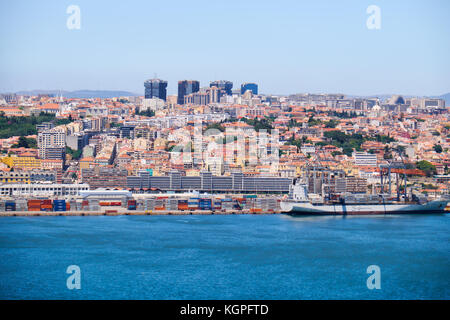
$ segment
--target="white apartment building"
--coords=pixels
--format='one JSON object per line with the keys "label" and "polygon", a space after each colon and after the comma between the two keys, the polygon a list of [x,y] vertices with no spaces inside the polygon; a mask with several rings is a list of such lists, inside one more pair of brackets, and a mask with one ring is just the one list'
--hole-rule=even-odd
{"label": "white apartment building", "polygon": [[66,144],[65,139],[66,141],[66,135],[64,130],[59,128],[55,128],[48,130],[44,130],[38,133],[38,141],[39,157],[42,159],[62,159],[64,152]]}
{"label": "white apartment building", "polygon": [[358,166],[377,166],[377,156],[374,154],[372,154],[364,152],[354,152],[353,155],[354,164]]}

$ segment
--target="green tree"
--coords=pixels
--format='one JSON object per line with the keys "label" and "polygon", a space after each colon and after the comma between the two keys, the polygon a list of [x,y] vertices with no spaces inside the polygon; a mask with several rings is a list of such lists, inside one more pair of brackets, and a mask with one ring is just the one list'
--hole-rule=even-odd
{"label": "green tree", "polygon": [[433,147],[436,153],[442,153],[443,151],[443,149],[441,145],[437,144],[435,145],[433,146],[435,147]]}
{"label": "green tree", "polygon": [[70,114],[68,118],[56,119],[55,119],[53,123],[55,124],[55,126],[63,125],[68,124],[74,121],[72,117],[71,116]]}
{"label": "green tree", "polygon": [[287,141],[286,140],[285,145],[292,145],[296,146],[300,151],[300,149],[303,143],[301,139],[294,139],[294,137],[292,137]]}
{"label": "green tree", "polygon": [[27,138],[23,136],[20,136],[19,139],[18,143],[17,143],[10,148],[35,148],[37,147],[37,143],[35,139],[31,138]]}
{"label": "green tree", "polygon": [[418,169],[424,171],[429,178],[431,175],[436,174],[436,167],[429,162],[425,160],[423,160],[416,163],[417,170]]}
{"label": "green tree", "polygon": [[4,115],[4,113],[0,112],[0,139],[8,138],[14,136],[24,136],[33,135],[37,134],[36,125],[46,122],[54,121],[56,115],[41,112],[38,116],[18,117],[8,117]]}
{"label": "green tree", "polygon": [[140,111],[136,112],[136,115],[151,117],[155,116],[155,112],[153,110],[149,109],[148,109],[144,111]]}
{"label": "green tree", "polygon": [[310,126],[314,126],[322,123],[321,120],[315,119],[314,120],[314,116],[311,116],[308,120],[308,125]]}
{"label": "green tree", "polygon": [[348,135],[340,131],[335,130],[333,131],[324,132],[324,137],[331,140],[330,144],[343,149],[343,153],[347,155],[347,156],[351,156],[353,151],[354,150],[358,151],[362,151],[361,145],[367,140],[369,140],[360,134],[352,134]]}
{"label": "green tree", "polygon": [[254,119],[243,118],[240,120],[254,127],[255,131],[259,132],[261,130],[265,130],[269,131],[273,129],[272,124],[272,120],[269,118],[264,118],[260,120],[256,118]]}
{"label": "green tree", "polygon": [[80,158],[82,154],[82,150],[74,150],[67,146],[66,147],[66,153],[71,155],[72,159],[76,160],[80,159]]}
{"label": "green tree", "polygon": [[209,124],[205,129],[205,131],[209,130],[210,129],[216,129],[220,131],[220,132],[224,132],[225,130],[225,128],[219,123],[211,123],[213,124]]}
{"label": "green tree", "polygon": [[339,122],[336,120],[330,119],[332,120],[330,120],[326,122],[325,123],[325,128],[336,128],[336,127]]}

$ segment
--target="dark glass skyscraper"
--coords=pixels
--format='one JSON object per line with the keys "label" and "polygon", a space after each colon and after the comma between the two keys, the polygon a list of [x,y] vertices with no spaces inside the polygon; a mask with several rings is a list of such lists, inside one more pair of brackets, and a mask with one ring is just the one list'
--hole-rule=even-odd
{"label": "dark glass skyscraper", "polygon": [[229,81],[221,80],[217,81],[214,81],[210,83],[210,87],[217,87],[217,88],[225,91],[227,95],[232,95],[232,93],[233,83]]}
{"label": "dark glass skyscraper", "polygon": [[198,92],[200,89],[200,85],[199,81],[191,80],[184,80],[178,82],[178,92],[177,103],[181,105],[184,104],[184,97],[192,93]]}
{"label": "dark glass skyscraper", "polygon": [[253,94],[256,95],[258,94],[258,85],[255,83],[243,83],[241,86],[241,94],[243,94],[248,90],[252,91]]}
{"label": "dark glass skyscraper", "polygon": [[158,98],[163,100],[166,101],[167,93],[167,81],[162,80],[158,79],[151,79],[144,82],[145,92],[145,99]]}

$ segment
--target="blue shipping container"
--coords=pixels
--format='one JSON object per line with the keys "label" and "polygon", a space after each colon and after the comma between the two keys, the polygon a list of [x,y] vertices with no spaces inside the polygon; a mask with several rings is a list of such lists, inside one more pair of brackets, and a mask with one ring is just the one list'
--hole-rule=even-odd
{"label": "blue shipping container", "polygon": [[15,202],[5,202],[5,211],[16,211],[16,206]]}

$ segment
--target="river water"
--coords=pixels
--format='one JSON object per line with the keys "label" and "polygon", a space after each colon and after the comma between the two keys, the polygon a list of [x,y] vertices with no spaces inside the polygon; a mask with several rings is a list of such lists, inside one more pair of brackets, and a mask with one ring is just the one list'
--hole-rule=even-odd
{"label": "river water", "polygon": [[[282,215],[237,215],[225,216],[200,216],[6,217],[0,219],[0,299],[450,299],[450,215],[407,215],[352,217],[314,217],[294,218]],[[80,266],[80,289],[68,290],[66,269],[72,265]],[[372,265],[378,266],[381,289],[369,290],[367,284],[367,268]]]}

